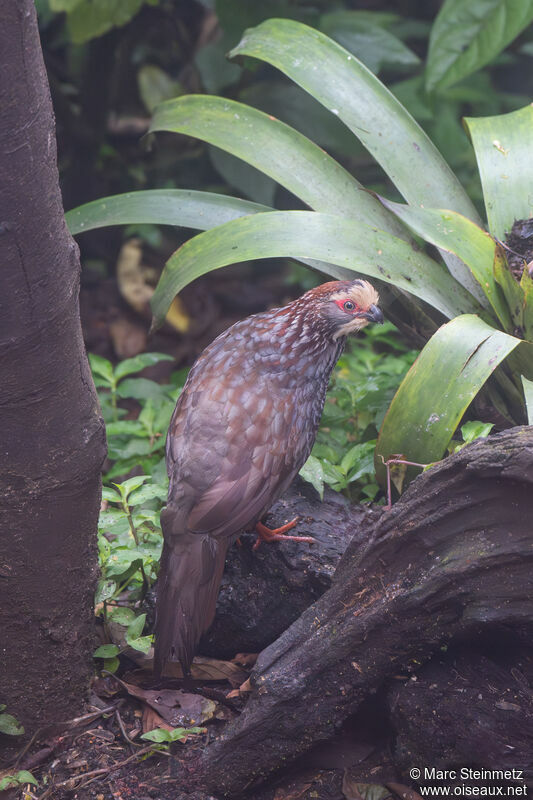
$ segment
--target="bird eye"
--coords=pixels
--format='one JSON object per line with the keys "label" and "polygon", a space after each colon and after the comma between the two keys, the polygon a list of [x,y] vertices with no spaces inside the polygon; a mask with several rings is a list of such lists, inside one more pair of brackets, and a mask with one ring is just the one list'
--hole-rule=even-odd
{"label": "bird eye", "polygon": [[349,301],[344,302],[343,307],[345,311],[353,311],[355,307],[355,305],[352,301],[348,300]]}

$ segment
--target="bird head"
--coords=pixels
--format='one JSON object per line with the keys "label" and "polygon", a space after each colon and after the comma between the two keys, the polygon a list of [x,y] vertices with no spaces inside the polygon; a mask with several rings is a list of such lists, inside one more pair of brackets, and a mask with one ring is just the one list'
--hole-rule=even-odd
{"label": "bird head", "polygon": [[352,281],[332,281],[315,288],[308,293],[317,305],[320,316],[328,322],[328,327],[332,332],[333,340],[343,337],[360,330],[371,322],[382,324],[384,320],[383,314],[378,306],[379,296],[374,287],[367,281],[360,279],[356,279]]}

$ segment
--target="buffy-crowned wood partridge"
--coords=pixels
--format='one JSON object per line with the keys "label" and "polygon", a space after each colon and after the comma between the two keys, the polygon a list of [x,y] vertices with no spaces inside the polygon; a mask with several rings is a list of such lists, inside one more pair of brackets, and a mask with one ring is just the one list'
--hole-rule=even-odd
{"label": "buffy-crowned wood partridge", "polygon": [[155,633],[155,672],[160,675],[167,661],[178,660],[187,675],[200,637],[212,623],[227,550],[240,533],[257,525],[259,533],[268,540],[303,537],[283,537],[281,528],[272,532],[259,522],[274,501],[285,491],[310,454],[323,408],[330,374],[344,348],[345,337],[372,322],[383,322],[376,291],[368,282],[358,279],[351,281],[334,281],[318,286],[282,308],[256,314],[233,325],[207,347],[192,367],[171,419],[167,441],[167,465],[170,481],[168,501],[161,515],[164,542],[158,586]]}

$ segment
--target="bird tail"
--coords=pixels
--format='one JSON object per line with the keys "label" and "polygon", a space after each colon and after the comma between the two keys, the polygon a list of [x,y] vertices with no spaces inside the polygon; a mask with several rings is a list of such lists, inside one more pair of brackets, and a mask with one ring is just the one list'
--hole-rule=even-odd
{"label": "bird tail", "polygon": [[180,661],[184,674],[189,674],[192,661],[201,636],[209,627],[213,621],[229,540],[217,541],[208,534],[188,533],[177,535],[175,530],[169,530],[176,518],[168,507],[163,510],[161,519],[165,538],[158,581],[155,632],[154,673],[160,677],[167,661]]}

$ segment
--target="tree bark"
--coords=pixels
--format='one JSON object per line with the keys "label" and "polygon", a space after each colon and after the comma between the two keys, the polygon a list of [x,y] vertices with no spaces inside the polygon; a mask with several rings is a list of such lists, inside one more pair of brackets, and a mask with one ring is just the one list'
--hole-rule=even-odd
{"label": "tree bark", "polygon": [[251,678],[253,692],[241,717],[230,725],[222,738],[206,750],[200,769],[209,790],[237,797],[322,739],[328,739],[339,725],[391,676],[417,668],[456,637],[469,637],[482,631],[502,631],[516,643],[529,643],[533,629],[533,540],[530,529],[533,516],[533,428],[518,427],[465,448],[416,479],[394,507],[368,528],[366,543],[358,537],[350,544],[337,569],[333,586],[275,642],[261,654]]}
{"label": "tree bark", "polygon": [[96,531],[100,494],[100,469],[105,453],[105,433],[83,344],[78,310],[79,268],[78,250],[66,227],[58,181],[54,122],[33,0],[5,0],[0,5],[0,166],[0,260],[3,278],[0,296],[0,405],[2,409],[0,477],[0,583],[2,598],[2,628],[0,650],[0,701],[31,733],[38,725],[76,715],[83,703],[90,673],[93,629],[93,591],[97,572]]}

